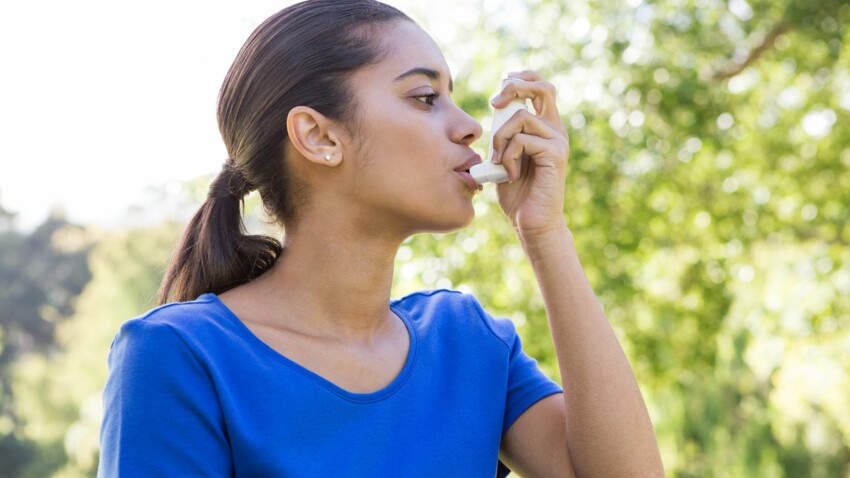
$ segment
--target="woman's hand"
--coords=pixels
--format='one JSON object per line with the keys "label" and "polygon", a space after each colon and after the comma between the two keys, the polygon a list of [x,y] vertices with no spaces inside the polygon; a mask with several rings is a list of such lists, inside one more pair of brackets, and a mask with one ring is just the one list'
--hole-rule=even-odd
{"label": "woman's hand", "polygon": [[[491,100],[493,108],[502,108],[515,98],[531,100],[535,113],[520,110],[498,130],[493,138],[493,163],[502,163],[508,172],[511,182],[498,185],[497,189],[500,205],[521,238],[531,238],[549,231],[565,227],[563,209],[569,148],[568,135],[557,110],[555,88],[531,70],[509,74],[508,79],[521,81],[509,81],[498,95]],[[521,173],[517,163],[518,158],[523,158]]]}

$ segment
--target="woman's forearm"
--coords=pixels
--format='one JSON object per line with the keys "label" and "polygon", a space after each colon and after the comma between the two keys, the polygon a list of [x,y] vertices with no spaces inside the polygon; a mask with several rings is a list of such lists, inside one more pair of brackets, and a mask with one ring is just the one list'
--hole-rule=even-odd
{"label": "woman's forearm", "polygon": [[652,425],[638,385],[627,359],[584,273],[574,243],[572,233],[565,227],[534,235],[518,233],[537,278],[549,321],[565,391],[567,441],[571,458],[578,476],[631,476],[648,477],[663,476],[663,469]]}

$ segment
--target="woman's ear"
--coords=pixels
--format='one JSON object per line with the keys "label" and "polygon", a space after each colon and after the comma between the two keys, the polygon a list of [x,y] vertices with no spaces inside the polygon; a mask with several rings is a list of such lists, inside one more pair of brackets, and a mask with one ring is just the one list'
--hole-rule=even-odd
{"label": "woman's ear", "polygon": [[317,164],[336,166],[342,159],[342,148],[336,130],[336,126],[334,122],[312,108],[304,106],[296,106],[290,110],[286,122],[287,132],[291,143],[301,154],[307,160]]}

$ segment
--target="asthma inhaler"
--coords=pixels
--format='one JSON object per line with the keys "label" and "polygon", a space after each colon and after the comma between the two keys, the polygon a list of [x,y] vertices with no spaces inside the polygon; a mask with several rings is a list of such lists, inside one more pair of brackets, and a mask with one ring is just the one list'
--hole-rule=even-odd
{"label": "asthma inhaler", "polygon": [[[528,110],[525,99],[513,99],[506,107],[499,109],[494,109],[491,130],[488,157],[488,161],[481,163],[470,168],[470,173],[473,179],[479,184],[490,182],[498,184],[503,183],[508,181],[508,173],[502,164],[493,164],[492,161],[494,151],[493,144],[493,137],[497,130],[520,109]],[[502,87],[504,88],[508,79],[502,79]],[[521,169],[521,160],[517,160],[517,167]]]}

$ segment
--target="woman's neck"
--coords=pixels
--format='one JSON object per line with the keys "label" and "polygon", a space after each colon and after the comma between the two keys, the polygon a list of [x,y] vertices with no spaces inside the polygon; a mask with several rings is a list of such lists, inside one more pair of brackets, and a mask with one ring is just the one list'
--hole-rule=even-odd
{"label": "woman's neck", "polygon": [[264,308],[264,322],[274,321],[285,327],[295,327],[305,333],[367,342],[385,333],[393,318],[388,306],[392,283],[395,255],[402,240],[383,237],[373,231],[365,231],[348,221],[320,225],[300,223],[297,229],[287,233],[282,254],[270,271],[248,285],[256,302]]}

